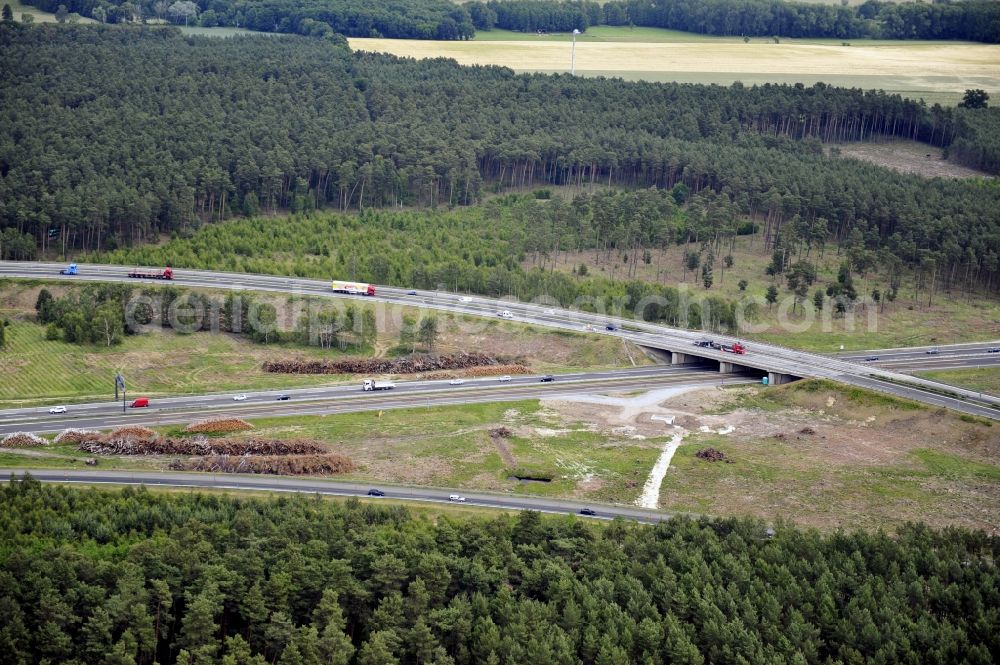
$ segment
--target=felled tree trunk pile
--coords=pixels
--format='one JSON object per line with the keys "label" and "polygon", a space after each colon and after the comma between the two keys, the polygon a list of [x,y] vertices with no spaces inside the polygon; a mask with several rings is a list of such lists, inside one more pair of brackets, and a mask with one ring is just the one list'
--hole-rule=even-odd
{"label": "felled tree trunk pile", "polygon": [[188,425],[183,431],[193,433],[214,433],[240,431],[253,429],[253,425],[247,421],[237,418],[217,418],[213,419],[207,419],[194,422]]}
{"label": "felled tree trunk pile", "polygon": [[[392,359],[384,358],[348,358],[337,360],[304,360],[296,359],[269,361],[263,364],[264,371],[272,373],[311,374],[404,374],[448,370],[505,366],[505,359],[491,356],[481,353],[461,353],[448,355],[423,355]],[[501,373],[514,373],[509,371]]]}
{"label": "felled tree trunk pile", "polygon": [[218,455],[296,455],[325,453],[327,449],[322,443],[306,440],[278,440],[254,438],[243,439],[194,437],[186,438],[159,437],[151,439],[144,439],[136,437],[110,435],[105,438],[81,442],[77,449],[94,454],[131,455],[195,455],[199,456]]}
{"label": "felled tree trunk pile", "polygon": [[25,432],[16,432],[7,435],[0,440],[0,448],[22,448],[42,446],[48,445],[48,441],[34,434]]}
{"label": "felled tree trunk pile", "polygon": [[528,374],[532,371],[528,367],[518,364],[505,364],[501,365],[475,367],[466,372],[466,376],[475,377],[503,376],[504,375],[521,375]]}
{"label": "felled tree trunk pile", "polygon": [[219,455],[194,458],[187,460],[178,460],[171,463],[170,468],[175,470],[283,475],[328,475],[346,473],[354,470],[355,466],[349,458],[335,454],[316,455],[249,456]]}

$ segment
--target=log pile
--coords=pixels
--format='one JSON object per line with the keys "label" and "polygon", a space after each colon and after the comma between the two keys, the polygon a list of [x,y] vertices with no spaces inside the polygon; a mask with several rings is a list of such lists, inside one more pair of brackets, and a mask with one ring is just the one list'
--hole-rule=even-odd
{"label": "log pile", "polygon": [[102,435],[96,431],[71,428],[62,431],[55,437],[54,442],[57,444],[78,444],[84,441],[95,439],[99,439]]}
{"label": "log pile", "polygon": [[217,433],[239,431],[253,429],[253,425],[247,421],[237,418],[217,418],[213,419],[206,419],[194,422],[188,425],[184,431],[191,433]]}
{"label": "log pile", "polygon": [[244,439],[220,438],[209,439],[205,437],[181,438],[166,437],[149,440],[130,437],[118,437],[110,436],[100,440],[89,440],[81,442],[77,449],[93,454],[132,455],[195,455],[199,456],[230,455],[242,456],[246,455],[261,456],[288,455],[313,455],[326,452],[327,448],[319,442],[299,439],[281,440],[252,438]]}
{"label": "log pile", "polygon": [[530,374],[531,370],[526,366],[519,364],[504,364],[500,365],[473,367],[464,374],[470,377],[484,377],[510,375],[521,375]]}
{"label": "log pile", "polygon": [[143,441],[153,441],[160,437],[159,433],[147,427],[135,425],[117,427],[106,437],[109,439],[133,439]]}
{"label": "log pile", "polygon": [[[481,353],[461,353],[441,356],[420,355],[394,359],[382,358],[348,358],[337,360],[308,360],[296,359],[269,361],[263,364],[264,371],[271,373],[304,374],[405,374],[437,371],[502,366],[506,360]],[[500,373],[514,373],[508,370]]]}
{"label": "log pile", "polygon": [[49,445],[47,440],[34,434],[26,432],[14,432],[4,437],[0,442],[0,448],[24,448]]}
{"label": "log pile", "polygon": [[178,460],[171,463],[170,468],[174,470],[281,475],[329,475],[347,473],[355,469],[355,465],[349,458],[335,454],[317,455],[247,456],[222,455],[193,458],[189,460]]}

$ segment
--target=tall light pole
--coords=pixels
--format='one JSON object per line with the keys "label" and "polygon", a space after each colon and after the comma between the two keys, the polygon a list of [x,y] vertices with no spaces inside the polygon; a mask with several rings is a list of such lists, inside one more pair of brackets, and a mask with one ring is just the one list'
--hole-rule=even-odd
{"label": "tall light pole", "polygon": [[574,29],[572,35],[571,65],[571,75],[575,75],[575,48],[576,36],[580,34],[580,32],[578,29]]}

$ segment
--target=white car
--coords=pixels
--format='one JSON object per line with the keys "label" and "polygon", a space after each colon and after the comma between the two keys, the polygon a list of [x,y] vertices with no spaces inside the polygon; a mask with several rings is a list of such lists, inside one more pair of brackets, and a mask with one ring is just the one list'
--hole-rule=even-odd
{"label": "white car", "polygon": [[245,394],[240,394],[233,397],[234,402],[235,401],[243,401],[247,400],[247,395]]}
{"label": "white car", "polygon": [[503,375],[498,378],[499,383],[500,382],[509,382],[513,379],[510,375]]}
{"label": "white car", "polygon": [[451,385],[463,385],[465,382],[465,380],[460,378],[455,378],[457,379],[453,379],[449,382],[450,384]]}
{"label": "white car", "polygon": [[464,303],[471,302],[472,298],[467,296],[462,296],[459,300]]}
{"label": "white car", "polygon": [[49,413],[55,414],[66,413],[68,409],[64,406],[55,406],[49,409]]}
{"label": "white car", "polygon": [[466,501],[465,497],[464,497],[460,495],[454,494],[449,496],[449,501],[456,502],[464,502]]}
{"label": "white car", "polygon": [[554,315],[555,313],[556,312],[552,309],[548,309],[544,310],[544,312],[545,315]]}
{"label": "white car", "polygon": [[506,310],[505,310],[498,312],[497,316],[504,319],[513,319],[513,315],[510,311]]}

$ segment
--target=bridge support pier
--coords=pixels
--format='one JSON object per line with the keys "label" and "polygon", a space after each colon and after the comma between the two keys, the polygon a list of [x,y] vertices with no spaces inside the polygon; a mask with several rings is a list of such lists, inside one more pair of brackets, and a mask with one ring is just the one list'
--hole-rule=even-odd
{"label": "bridge support pier", "polygon": [[775,372],[768,372],[768,385],[780,385],[789,383],[795,380],[797,377],[787,374]]}
{"label": "bridge support pier", "polygon": [[686,353],[673,351],[671,354],[671,365],[691,364],[699,362],[701,358]]}
{"label": "bridge support pier", "polygon": [[734,363],[726,361],[719,361],[719,372],[723,374],[727,374],[735,372],[737,367]]}

